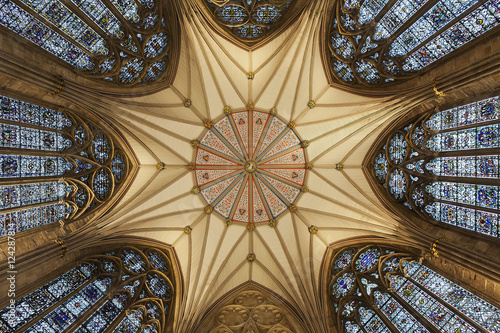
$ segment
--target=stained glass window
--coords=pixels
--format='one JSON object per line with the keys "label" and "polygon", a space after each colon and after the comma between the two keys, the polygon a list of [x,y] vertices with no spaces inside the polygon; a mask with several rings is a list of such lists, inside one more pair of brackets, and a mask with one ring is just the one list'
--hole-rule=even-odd
{"label": "stained glass window", "polygon": [[248,42],[254,42],[267,36],[278,28],[284,19],[300,1],[294,0],[237,0],[235,1],[205,0],[206,6],[217,23],[233,34],[239,39]]}
{"label": "stained glass window", "polygon": [[430,219],[494,237],[500,237],[498,225],[500,212],[499,199],[500,177],[498,171],[498,156],[500,113],[500,102],[497,96],[442,111],[435,111],[403,125],[403,129],[391,135],[373,159],[373,169],[374,177],[394,201],[403,203],[405,209],[425,219]]}
{"label": "stained glass window", "polygon": [[32,0],[1,0],[0,5],[0,25],[22,37],[79,70],[80,73],[91,79],[104,79],[108,82],[130,85],[147,82],[167,80],[167,65],[175,55],[178,41],[173,40],[177,22],[171,14],[168,20],[162,19],[168,9],[160,1],[109,1],[73,0],[66,2],[59,0],[36,1]]}
{"label": "stained glass window", "polygon": [[500,22],[500,8],[497,0],[443,0],[432,2],[425,0],[412,1],[404,0],[391,1],[383,0],[374,1],[370,0],[359,1],[345,0],[337,2],[332,14],[329,38],[325,42],[329,47],[331,73],[336,80],[344,84],[355,84],[369,86],[376,86],[414,75],[420,70],[449,54],[471,41],[497,27]]}
{"label": "stained glass window", "polygon": [[[360,248],[341,248],[331,260],[331,272],[332,280],[329,291],[333,305],[332,312],[340,332],[422,332],[476,332],[480,331],[497,332],[500,327],[500,309],[469,291],[415,260],[415,255],[398,249],[382,246],[371,245]],[[347,265],[338,266],[338,262],[346,262],[346,258],[350,259]],[[370,262],[370,265],[360,266],[360,261]]]}
{"label": "stained glass window", "polygon": [[[167,263],[167,255],[159,249],[140,249],[128,247],[120,249],[113,254],[109,254],[86,258],[77,266],[15,302],[13,311],[8,307],[0,311],[0,331],[5,332],[19,331],[52,333],[68,331],[91,333],[100,332],[138,332],[142,326],[142,332],[161,333],[171,317],[173,301],[173,286],[171,274],[156,271],[153,264],[146,257],[145,253],[154,253]],[[151,268],[140,273],[126,272],[120,268],[125,264],[122,260],[124,252],[131,253],[141,253],[142,266]],[[110,271],[110,263],[116,264],[116,269]],[[166,266],[164,271],[171,271]],[[111,331],[108,327],[115,327]]]}
{"label": "stained glass window", "polygon": [[128,169],[128,161],[125,155],[109,135],[97,126],[83,120],[76,115],[65,111],[57,111],[0,95],[0,236],[11,235],[55,222],[71,221],[95,210],[114,193],[114,186],[119,186],[124,179]]}

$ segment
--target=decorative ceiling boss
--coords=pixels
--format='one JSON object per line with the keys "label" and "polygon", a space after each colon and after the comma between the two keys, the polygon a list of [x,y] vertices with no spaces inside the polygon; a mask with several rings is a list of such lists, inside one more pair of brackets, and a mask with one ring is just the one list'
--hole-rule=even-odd
{"label": "decorative ceiling boss", "polygon": [[205,130],[198,141],[195,152],[194,173],[196,185],[203,200],[225,219],[233,222],[254,223],[262,223],[274,220],[285,212],[292,206],[303,191],[306,179],[306,154],[300,138],[293,128],[274,114],[249,110],[227,114],[215,121],[213,127]]}

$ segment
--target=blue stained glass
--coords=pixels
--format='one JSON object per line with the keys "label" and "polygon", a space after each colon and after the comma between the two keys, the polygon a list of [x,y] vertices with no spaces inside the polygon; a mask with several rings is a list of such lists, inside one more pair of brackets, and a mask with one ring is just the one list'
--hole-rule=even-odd
{"label": "blue stained glass", "polygon": [[387,318],[392,322],[399,332],[420,332],[418,333],[430,332],[417,320],[397,301],[387,293],[382,293],[379,291],[375,291],[374,294],[375,301],[377,305]]}
{"label": "blue stained glass", "polygon": [[353,287],[354,286],[355,278],[354,273],[344,273],[335,283],[332,287],[332,294],[337,298],[345,296]]}
{"label": "blue stained glass", "polygon": [[102,201],[111,193],[112,177],[106,169],[101,168],[95,173],[92,183],[92,190],[98,199]]}
{"label": "blue stained glass", "polygon": [[216,11],[216,16],[224,22],[231,24],[240,24],[246,22],[248,19],[248,15],[245,9],[242,7],[234,5],[227,5],[220,8]]}
{"label": "blue stained glass", "polygon": [[336,33],[331,36],[332,46],[336,53],[342,58],[346,60],[351,60],[354,58],[355,52],[354,46],[352,44],[348,39],[348,38],[339,34]]}
{"label": "blue stained glass", "polygon": [[[389,52],[390,56],[404,55],[414,48],[424,40],[443,27],[454,18],[460,15],[464,11],[474,4],[478,0],[460,1],[456,0],[446,1],[442,0],[435,5],[396,39]],[[455,5],[459,2],[465,4],[457,9]],[[395,45],[401,46],[396,48]]]}
{"label": "blue stained glass", "polygon": [[383,180],[386,178],[388,170],[388,162],[386,157],[384,153],[379,153],[375,159],[374,168],[375,170],[375,174],[379,180]]}
{"label": "blue stained glass", "polygon": [[86,263],[74,268],[35,291],[28,295],[16,301],[15,305],[18,313],[11,326],[8,319],[9,307],[0,311],[0,316],[7,324],[10,330],[18,329],[28,322],[33,317],[47,309],[58,301],[64,296],[85,283],[96,273],[96,265]]}
{"label": "blue stained glass", "polygon": [[282,16],[281,11],[278,7],[270,5],[263,5],[265,6],[260,6],[255,8],[252,14],[252,17],[256,22],[266,24],[270,24],[275,22],[279,20]]}
{"label": "blue stained glass", "polygon": [[[459,22],[456,23],[445,31],[439,36],[416,51],[407,58],[406,63],[410,62],[423,52],[425,52],[434,45],[441,46],[445,46],[446,50],[435,55],[435,57],[423,60],[419,66],[412,66],[414,71],[420,69],[430,64],[436,60],[462,46],[476,37],[484,33],[497,26],[500,19],[494,15],[494,9],[492,12],[491,8],[495,6],[495,0],[491,0],[481,6]],[[397,52],[402,55],[410,51],[409,49],[402,51],[395,51],[391,49],[394,55]],[[474,3],[478,1],[469,1],[468,4]]]}
{"label": "blue stained glass", "polygon": [[147,276],[146,280],[149,290],[157,297],[161,299],[167,299],[170,295],[169,288],[165,279],[158,274],[156,273],[152,273]]}
{"label": "blue stained glass", "polygon": [[112,161],[111,168],[114,178],[119,181],[125,174],[126,167],[125,160],[121,153],[115,153],[115,156],[114,156]]}
{"label": "blue stained glass", "polygon": [[50,0],[38,2],[34,2],[31,0],[21,0],[50,22],[66,33],[66,34],[92,53],[100,55],[105,55],[109,53],[109,51],[106,46],[106,42],[97,33],[74,14],[65,6],[54,0]]}
{"label": "blue stained glass", "polygon": [[149,13],[144,20],[144,29],[149,29],[155,26],[158,19],[158,15],[154,13]]}
{"label": "blue stained glass", "polygon": [[125,83],[130,83],[137,79],[141,74],[144,69],[144,61],[137,58],[133,59],[131,59],[122,67],[120,71],[119,78],[120,82]]}
{"label": "blue stained glass", "polygon": [[119,21],[113,14],[101,1],[95,0],[71,0],[76,5],[107,33],[117,38],[123,38],[124,34],[121,30],[122,29],[121,25]]}
{"label": "blue stained glass", "polygon": [[[81,49],[73,45],[62,36],[48,27],[43,23],[34,18],[33,16],[22,9],[9,0],[5,0],[0,5],[0,23],[11,30],[44,49],[72,65],[80,69],[93,69],[94,67],[90,56]],[[96,47],[101,46],[96,43]]]}
{"label": "blue stained glass", "polygon": [[124,249],[121,254],[121,257],[126,268],[135,273],[141,273],[145,272],[145,268],[146,264],[144,261],[142,256],[138,254],[135,250],[129,249]]}
{"label": "blue stained glass", "polygon": [[28,103],[4,96],[0,96],[0,118],[17,122],[40,126],[54,129],[61,130],[72,125],[72,123],[63,113]]}
{"label": "blue stained glass", "polygon": [[112,4],[116,7],[123,16],[126,19],[130,21],[135,23],[139,22],[140,16],[139,18],[138,11],[139,9],[135,1],[131,0],[111,0]]}
{"label": "blue stained glass", "polygon": [[388,183],[390,187],[390,192],[397,200],[402,199],[406,191],[407,187],[407,181],[402,170],[398,169],[396,169],[390,174]]}
{"label": "blue stained glass", "polygon": [[131,35],[129,35],[120,45],[124,47],[130,51],[134,53],[135,53],[139,50],[138,49]]}
{"label": "blue stained glass", "polygon": [[15,148],[40,150],[51,151],[61,151],[71,146],[72,144],[71,140],[65,138],[63,134],[59,133],[36,129],[13,125],[3,124],[0,123],[0,146],[4,147]]}
{"label": "blue stained glass", "polygon": [[120,333],[134,333],[138,331],[142,323],[143,310],[139,309],[137,310],[132,312],[123,318],[119,325],[117,326],[113,332]]}
{"label": "blue stained glass", "polygon": [[359,10],[359,14],[358,21],[360,24],[364,24],[369,22],[373,20],[378,14],[386,4],[389,0],[375,0],[371,1],[364,1]]}
{"label": "blue stained glass", "polygon": [[373,84],[378,83],[380,80],[380,76],[377,69],[376,68],[373,64],[365,60],[360,60],[355,62],[355,70],[356,72],[363,81]]}
{"label": "blue stained glass", "polygon": [[360,317],[360,321],[364,329],[369,333],[378,333],[385,332],[389,333],[391,332],[383,322],[381,319],[373,310],[364,308],[365,307],[360,307],[358,310]]}
{"label": "blue stained glass", "polygon": [[497,125],[494,125],[490,126],[486,126],[477,128],[477,148],[481,149],[482,148],[494,148],[498,147],[498,135],[499,137],[498,129]]}
{"label": "blue stained glass", "polygon": [[101,164],[105,162],[110,158],[111,148],[109,140],[106,138],[101,134],[96,134],[92,143],[92,150],[95,160]]}
{"label": "blue stained glass", "polygon": [[8,178],[15,177],[30,177],[53,176],[59,176],[64,174],[68,170],[72,168],[63,158],[58,157],[36,156],[12,155],[0,155],[0,177]]}
{"label": "blue stained glass", "polygon": [[372,248],[367,250],[359,255],[359,256],[355,263],[356,265],[356,270],[363,272],[367,271],[374,267],[375,264],[377,263],[380,256],[380,251],[377,249]]}
{"label": "blue stained glass", "polygon": [[500,312],[498,308],[483,300],[449,280],[425,266],[417,262],[405,262],[408,274],[419,284],[425,287],[435,295],[441,298],[451,306],[469,318],[473,320],[487,330],[491,331],[499,317]]}
{"label": "blue stained glass", "polygon": [[151,251],[147,253],[147,257],[150,263],[155,269],[165,273],[168,273],[169,269],[169,265],[163,255],[156,251]]}
{"label": "blue stained glass", "polygon": [[73,187],[61,182],[47,182],[43,183],[38,183],[15,185],[10,185],[0,186],[0,209],[12,208],[46,202],[61,200],[74,190]]}
{"label": "blue stained glass", "polygon": [[401,163],[405,158],[407,154],[407,143],[402,134],[398,133],[393,136],[390,142],[389,149],[389,156],[391,160],[392,161],[397,164]]}
{"label": "blue stained glass", "polygon": [[393,275],[389,278],[391,279],[398,295],[399,295],[419,313],[442,332],[451,332],[455,330],[448,330],[452,327],[458,329],[459,332],[475,332],[472,327],[446,307],[421,290],[414,284],[403,277]]}
{"label": "blue stained glass", "polygon": [[351,250],[347,250],[343,252],[337,257],[337,258],[334,265],[334,269],[338,270],[342,270],[348,267],[350,264],[354,256],[354,252]]}
{"label": "blue stained glass", "polygon": [[498,156],[478,156],[476,162],[476,169],[477,175],[478,177],[491,178],[496,178],[499,176],[498,169]]}
{"label": "blue stained glass", "polygon": [[250,24],[246,24],[236,29],[236,34],[243,38],[250,39],[254,39],[258,38],[264,34],[264,31],[262,27],[256,25]]}
{"label": "blue stained glass", "polygon": [[146,43],[146,44],[144,48],[144,55],[148,58],[154,58],[161,54],[164,50],[164,49],[167,44],[167,38],[166,34],[162,33],[160,33],[153,35]]}
{"label": "blue stained glass", "polygon": [[355,77],[354,76],[352,69],[346,64],[340,61],[336,60],[333,63],[333,69],[336,75],[340,78],[346,82],[354,82]]}
{"label": "blue stained glass", "polygon": [[352,333],[361,333],[363,332],[361,328],[355,323],[350,321],[347,321],[345,324],[345,328],[347,332]]}
{"label": "blue stained glass", "polygon": [[390,11],[389,10],[375,26],[374,40],[386,39],[396,32],[410,17],[427,3],[427,0],[418,0],[414,1],[402,0],[398,0],[393,6]]}
{"label": "blue stained glass", "polygon": [[162,59],[152,64],[147,70],[144,79],[148,82],[156,80],[165,71],[166,67],[166,60]]}

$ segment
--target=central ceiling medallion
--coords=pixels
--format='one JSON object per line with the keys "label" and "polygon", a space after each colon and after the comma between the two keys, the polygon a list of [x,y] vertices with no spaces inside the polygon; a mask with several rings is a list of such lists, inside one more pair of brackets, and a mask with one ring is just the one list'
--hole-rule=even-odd
{"label": "central ceiling medallion", "polygon": [[213,127],[204,131],[198,141],[196,148],[194,165],[195,181],[202,199],[225,219],[233,222],[254,223],[270,222],[280,216],[294,204],[305,186],[306,174],[306,155],[300,139],[295,130],[290,128],[287,123],[275,115],[263,112],[246,110],[225,115],[214,123]]}

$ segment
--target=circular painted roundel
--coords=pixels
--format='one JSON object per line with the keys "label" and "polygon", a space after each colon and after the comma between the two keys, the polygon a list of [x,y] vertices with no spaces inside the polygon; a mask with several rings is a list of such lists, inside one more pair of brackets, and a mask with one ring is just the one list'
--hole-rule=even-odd
{"label": "circular painted roundel", "polygon": [[253,111],[243,111],[224,116],[201,136],[195,155],[195,177],[199,192],[208,205],[224,218],[236,222],[256,223],[265,222],[275,219],[282,214],[295,202],[302,191],[306,177],[306,157],[298,135],[281,119],[268,113]]}

